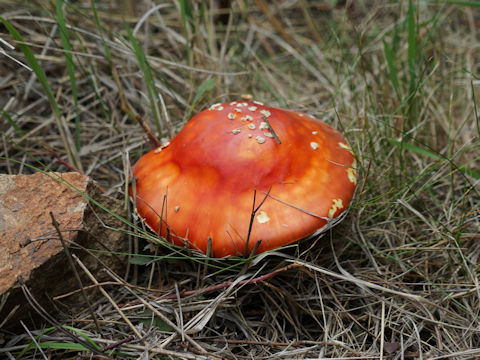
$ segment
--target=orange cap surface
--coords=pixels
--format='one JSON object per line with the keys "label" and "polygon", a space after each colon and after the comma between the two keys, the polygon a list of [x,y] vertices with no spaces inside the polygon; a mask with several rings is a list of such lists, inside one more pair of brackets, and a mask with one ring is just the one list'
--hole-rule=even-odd
{"label": "orange cap surface", "polygon": [[[208,237],[212,239],[212,256],[242,255],[247,245],[247,255],[252,251],[256,243],[261,240],[257,253],[273,249],[326,230],[348,207],[356,186],[355,158],[344,138],[338,131],[306,114],[265,106],[261,103],[249,101],[235,101],[227,103],[216,104],[194,116],[168,145],[151,151],[139,159],[133,169],[133,174],[136,178],[136,205],[138,213],[152,230],[178,245],[183,245],[188,241],[188,246],[207,252]],[[257,207],[265,200],[255,214],[248,237],[255,192]]]}

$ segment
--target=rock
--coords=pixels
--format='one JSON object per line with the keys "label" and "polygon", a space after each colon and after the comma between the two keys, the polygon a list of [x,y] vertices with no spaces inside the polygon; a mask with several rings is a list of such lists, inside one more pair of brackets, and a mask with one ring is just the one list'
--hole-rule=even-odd
{"label": "rock", "polygon": [[[62,299],[62,303],[53,303],[52,298],[79,288],[57,232],[52,224],[50,212],[52,212],[67,243],[81,245],[72,250],[100,281],[108,278],[102,269],[106,266],[122,275],[126,264],[126,259],[116,254],[128,251],[128,243],[123,234],[123,223],[99,207],[89,202],[87,198],[93,199],[116,214],[122,214],[122,202],[102,194],[95,183],[88,177],[75,173],[37,173],[33,175],[0,175],[0,328],[12,328],[18,326],[19,320],[35,318],[37,313],[30,308],[21,288],[19,279],[22,279],[36,300],[49,312],[53,312],[55,308],[68,309],[74,306],[86,306],[81,295],[77,293],[73,296]],[[92,284],[77,267],[85,286]],[[99,293],[90,290],[89,295]]]}

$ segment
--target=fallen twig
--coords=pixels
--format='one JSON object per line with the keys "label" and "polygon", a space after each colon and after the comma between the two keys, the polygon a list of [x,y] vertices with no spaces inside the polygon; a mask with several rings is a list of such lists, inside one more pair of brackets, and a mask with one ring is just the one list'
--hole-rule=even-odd
{"label": "fallen twig", "polygon": [[154,134],[148,125],[138,113],[135,118],[144,131],[147,136],[149,140],[151,145],[155,148],[157,148],[162,146],[162,144]]}
{"label": "fallen twig", "polygon": [[78,284],[81,291],[82,296],[88,308],[90,314],[95,324],[95,326],[99,334],[103,333],[102,332],[97,318],[83,286],[82,282],[79,275],[72,258],[72,255],[64,239],[58,223],[55,218],[52,212],[50,212],[50,216],[52,221],[52,225],[54,226],[59,237],[65,254]]}
{"label": "fallen twig", "polygon": [[[270,273],[263,275],[253,279],[243,280],[238,282],[238,285],[254,284],[262,282],[267,280],[275,276],[284,271],[288,270],[292,268],[301,267],[297,264],[290,264],[274,271]],[[180,296],[184,297],[192,295],[196,295],[205,293],[215,291],[226,288],[232,285],[234,281],[230,280],[225,282],[215,285],[200,289],[185,291],[185,290],[180,292]],[[177,294],[170,294],[161,297],[161,299],[173,299],[177,298]]]}

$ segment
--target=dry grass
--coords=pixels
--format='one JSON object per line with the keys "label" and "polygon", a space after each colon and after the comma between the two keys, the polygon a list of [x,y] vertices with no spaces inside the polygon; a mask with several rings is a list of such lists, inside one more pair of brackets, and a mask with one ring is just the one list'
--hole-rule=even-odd
{"label": "dry grass", "polygon": [[[62,6],[71,50],[62,42],[55,2],[3,0],[0,5],[0,15],[16,28],[35,55],[46,76],[59,112],[34,74],[3,56],[0,63],[0,95],[1,121],[0,172],[16,174],[33,172],[32,167],[67,172],[66,161],[96,179],[111,195],[124,199],[129,166],[148,148],[134,116],[138,113],[164,138],[173,135],[192,114],[213,103],[249,94],[268,104],[306,111],[344,131],[357,154],[362,180],[348,218],[324,238],[302,242],[292,248],[262,256],[245,263],[238,260],[207,261],[161,247],[154,249],[149,262],[138,269],[136,286],[131,276],[128,283],[112,274],[112,282],[104,286],[103,297],[93,305],[102,329],[97,331],[89,311],[61,316],[56,320],[86,334],[99,348],[113,346],[115,358],[191,358],[260,359],[303,358],[468,359],[480,356],[480,289],[477,264],[480,253],[480,127],[478,118],[480,13],[477,7],[438,1],[338,1],[334,8],[329,1],[232,1],[231,10],[212,7],[217,1],[178,2],[128,1],[96,2],[98,24],[89,1],[71,1]],[[2,357],[42,358],[40,343],[46,343],[43,355],[55,358],[74,358],[82,355],[71,338],[56,329],[41,335],[26,353],[20,353],[32,341],[29,333],[2,333]],[[21,44],[4,27],[0,27],[0,37],[19,48]],[[202,93],[198,91],[211,78],[216,86]],[[71,54],[73,73],[69,73],[65,54]],[[26,61],[22,52],[7,52],[19,60]],[[40,334],[44,326],[28,329],[32,335]],[[101,357],[85,350],[82,358]],[[149,66],[141,62],[145,52]]]}

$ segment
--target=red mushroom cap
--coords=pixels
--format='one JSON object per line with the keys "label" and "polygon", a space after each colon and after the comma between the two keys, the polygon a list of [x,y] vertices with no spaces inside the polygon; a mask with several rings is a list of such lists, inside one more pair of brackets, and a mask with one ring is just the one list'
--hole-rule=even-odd
{"label": "red mushroom cap", "polygon": [[[133,168],[133,175],[137,178],[135,187],[137,211],[151,229],[178,245],[184,245],[188,239],[188,246],[207,252],[208,238],[211,238],[213,256],[220,257],[243,254],[246,245],[249,254],[261,239],[257,253],[273,249],[326,230],[344,214],[352,198],[356,184],[355,157],[341,134],[326,124],[306,114],[265,106],[261,103],[249,101],[234,101],[229,103],[216,104],[194,116],[168,145],[156,149],[143,156]],[[255,214],[249,234],[254,194],[256,194],[256,208],[265,200]]]}

